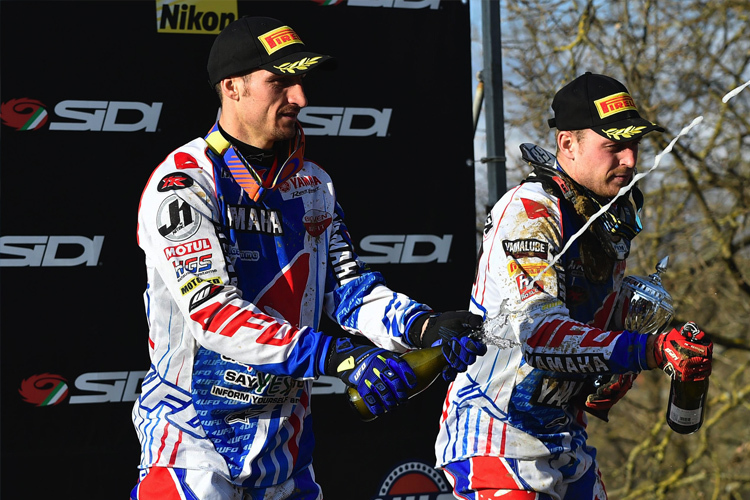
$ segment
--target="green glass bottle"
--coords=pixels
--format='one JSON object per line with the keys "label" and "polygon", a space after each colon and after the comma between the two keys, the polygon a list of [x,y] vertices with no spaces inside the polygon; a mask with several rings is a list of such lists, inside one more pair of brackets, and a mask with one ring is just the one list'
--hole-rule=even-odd
{"label": "green glass bottle", "polygon": [[[447,363],[444,355],[443,355],[441,346],[437,346],[410,351],[402,355],[400,358],[407,362],[414,372],[417,378],[417,382],[416,386],[408,391],[408,397],[411,398],[428,388],[442,372]],[[351,387],[347,389],[349,401],[364,421],[369,421],[374,420],[377,416],[370,411],[357,390]]]}
{"label": "green glass bottle", "polygon": [[676,432],[683,434],[690,434],[695,432],[703,425],[705,410],[705,403],[709,381],[707,377],[706,379],[699,381],[684,382],[672,381],[669,399],[669,404],[667,412],[667,421],[670,427]]}
{"label": "green glass bottle", "polygon": [[[705,413],[705,404],[709,382],[709,376],[701,380],[691,381],[679,381],[672,378],[666,416],[667,424],[676,432],[682,434],[690,434],[696,432],[703,424]],[[683,335],[693,342],[700,343],[695,338],[695,334],[691,335],[683,330]],[[708,345],[707,338],[702,344]]]}

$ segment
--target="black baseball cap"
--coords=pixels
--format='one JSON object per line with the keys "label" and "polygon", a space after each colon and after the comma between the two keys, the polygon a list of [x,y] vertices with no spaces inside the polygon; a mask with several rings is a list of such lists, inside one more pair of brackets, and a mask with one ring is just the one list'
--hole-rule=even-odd
{"label": "black baseball cap", "polygon": [[632,98],[623,84],[608,76],[586,72],[560,89],[554,97],[552,104],[554,117],[548,120],[550,128],[561,130],[573,130],[592,129],[598,134],[615,142],[625,142],[639,138],[652,131],[664,132],[665,129],[641,117]]}
{"label": "black baseball cap", "polygon": [[332,68],[336,62],[331,56],[305,51],[305,45],[293,29],[280,21],[269,17],[254,17],[244,16],[227,25],[216,38],[210,51],[207,67],[210,85],[214,86],[225,78],[246,73],[259,68],[278,74],[300,74],[316,68],[325,66]]}

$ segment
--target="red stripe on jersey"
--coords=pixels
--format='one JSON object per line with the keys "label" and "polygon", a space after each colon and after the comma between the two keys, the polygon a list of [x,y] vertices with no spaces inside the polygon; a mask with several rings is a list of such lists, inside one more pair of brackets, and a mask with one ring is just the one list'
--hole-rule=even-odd
{"label": "red stripe on jersey", "polygon": [[177,456],[178,450],[181,444],[183,434],[181,430],[178,430],[178,437],[177,441],[174,446],[173,449],[172,453],[170,457],[169,464],[170,466],[174,466],[176,462],[176,458]]}

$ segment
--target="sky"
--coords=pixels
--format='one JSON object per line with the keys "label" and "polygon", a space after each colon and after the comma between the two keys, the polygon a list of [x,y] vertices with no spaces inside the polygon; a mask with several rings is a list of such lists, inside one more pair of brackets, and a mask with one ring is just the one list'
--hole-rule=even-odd
{"label": "sky", "polygon": [[[481,228],[486,215],[486,208],[488,204],[487,175],[487,166],[479,160],[486,157],[486,148],[485,119],[483,111],[479,117],[474,139],[474,153],[475,193],[476,224]],[[481,0],[468,0],[470,11],[472,72],[470,76],[473,100],[478,83],[476,76],[483,67]]]}

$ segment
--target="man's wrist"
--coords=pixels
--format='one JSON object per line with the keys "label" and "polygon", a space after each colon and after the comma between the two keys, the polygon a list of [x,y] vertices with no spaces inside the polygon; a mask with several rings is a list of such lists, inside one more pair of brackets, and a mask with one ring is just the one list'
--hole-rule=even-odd
{"label": "man's wrist", "polygon": [[648,335],[646,342],[646,357],[647,365],[648,369],[652,369],[657,368],[657,364],[654,353],[654,348],[657,336],[658,335]]}
{"label": "man's wrist", "polygon": [[407,331],[407,342],[413,347],[421,348],[423,345],[422,339],[429,319],[431,315],[429,311],[424,311],[414,318],[412,319]]}

